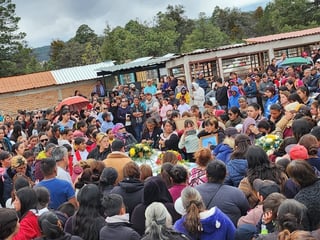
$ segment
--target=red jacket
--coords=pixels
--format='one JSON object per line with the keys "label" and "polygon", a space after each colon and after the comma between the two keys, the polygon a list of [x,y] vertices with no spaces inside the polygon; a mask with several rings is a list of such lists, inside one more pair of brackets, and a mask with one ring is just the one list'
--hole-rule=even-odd
{"label": "red jacket", "polygon": [[38,223],[38,218],[32,211],[28,211],[28,212],[20,221],[20,227],[18,232],[15,236],[14,234],[13,240],[30,240],[41,236],[41,232]]}

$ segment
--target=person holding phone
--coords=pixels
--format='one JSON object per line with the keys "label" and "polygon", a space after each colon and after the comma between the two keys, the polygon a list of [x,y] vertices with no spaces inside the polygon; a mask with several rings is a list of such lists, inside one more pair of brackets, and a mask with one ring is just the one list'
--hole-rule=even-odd
{"label": "person holding phone", "polygon": [[159,142],[159,146],[160,150],[165,151],[169,150],[173,150],[178,151],[179,136],[178,135],[176,131],[176,126],[175,122],[168,120],[164,122],[163,127],[163,133],[161,133]]}
{"label": "person holding phone", "polygon": [[190,161],[191,162],[195,162],[194,154],[199,148],[199,140],[197,136],[198,132],[195,127],[195,123],[190,119],[186,119],[184,122],[184,132],[181,137],[178,145],[179,149],[185,149],[186,153],[186,159]]}

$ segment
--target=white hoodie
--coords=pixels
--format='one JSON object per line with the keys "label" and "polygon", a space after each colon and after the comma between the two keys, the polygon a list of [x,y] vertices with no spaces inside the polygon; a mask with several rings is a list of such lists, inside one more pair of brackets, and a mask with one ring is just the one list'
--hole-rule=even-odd
{"label": "white hoodie", "polygon": [[202,107],[205,101],[205,94],[204,90],[200,87],[199,86],[196,82],[192,82],[192,86],[193,86],[195,90],[193,90],[193,104],[198,106],[201,107]]}

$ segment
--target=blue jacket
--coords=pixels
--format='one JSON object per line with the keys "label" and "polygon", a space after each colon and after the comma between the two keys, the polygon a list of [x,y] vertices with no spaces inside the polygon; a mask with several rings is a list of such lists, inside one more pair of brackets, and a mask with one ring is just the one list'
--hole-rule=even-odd
{"label": "blue jacket", "polygon": [[202,87],[205,91],[206,88],[208,88],[208,83],[206,79],[204,78],[200,79],[196,79],[196,83],[200,86],[198,87]]}
{"label": "blue jacket", "polygon": [[235,231],[235,227],[227,215],[224,214],[219,208],[215,207],[208,210],[214,212],[208,217],[200,220],[203,230],[199,238],[194,237],[189,234],[185,228],[183,223],[185,222],[185,216],[176,221],[174,225],[174,229],[177,231],[189,236],[190,239],[213,240],[211,239],[228,240],[233,240],[234,238]]}
{"label": "blue jacket", "polygon": [[256,83],[253,81],[252,80],[250,84],[245,83],[244,86],[244,90],[246,94],[247,97],[255,97],[257,93],[257,90]]}
{"label": "blue jacket", "polygon": [[218,144],[213,151],[213,155],[214,154],[216,159],[223,161],[225,163],[226,163],[230,160],[230,156],[233,150],[232,149],[229,145],[221,143],[222,144]]}
{"label": "blue jacket", "polygon": [[238,187],[240,182],[246,175],[246,173],[248,168],[248,164],[246,159],[232,159],[226,164],[227,174],[226,178],[224,183],[231,186]]}
{"label": "blue jacket", "polygon": [[240,107],[240,106],[238,102],[239,97],[240,99],[239,88],[236,86],[232,86],[230,90],[236,92],[236,95],[232,95],[229,97],[228,108],[230,108],[234,106],[238,107],[239,109]]}
{"label": "blue jacket", "polygon": [[270,114],[270,106],[276,103],[277,103],[278,99],[278,95],[277,94],[272,97],[267,99],[267,100],[264,107],[264,116],[267,118],[269,118]]}

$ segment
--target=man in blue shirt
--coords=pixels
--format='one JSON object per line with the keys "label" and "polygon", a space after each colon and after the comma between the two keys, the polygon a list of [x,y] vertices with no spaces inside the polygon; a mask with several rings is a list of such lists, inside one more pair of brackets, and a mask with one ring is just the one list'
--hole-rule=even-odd
{"label": "man in blue shirt", "polygon": [[151,95],[155,95],[157,91],[157,89],[153,84],[153,83],[152,79],[148,79],[147,82],[147,86],[145,86],[144,90],[144,94],[150,93]]}
{"label": "man in blue shirt", "polygon": [[257,87],[255,82],[251,77],[251,75],[247,75],[246,80],[245,78],[244,90],[246,95],[247,101],[248,104],[255,103],[257,103]]}
{"label": "man in blue shirt", "polygon": [[204,90],[206,94],[206,90],[209,86],[207,81],[204,77],[203,72],[199,72],[198,75],[198,79],[197,77],[196,82],[199,86],[200,87],[204,89]]}
{"label": "man in blue shirt", "polygon": [[56,161],[52,158],[48,158],[41,160],[40,167],[42,174],[43,172],[44,179],[37,184],[36,187],[38,186],[42,186],[47,188],[50,193],[50,202],[47,208],[56,209],[64,202],[68,202],[72,203],[76,208],[77,206],[77,202],[75,198],[75,192],[71,184],[68,182],[64,180],[56,178],[57,174],[57,168]]}

